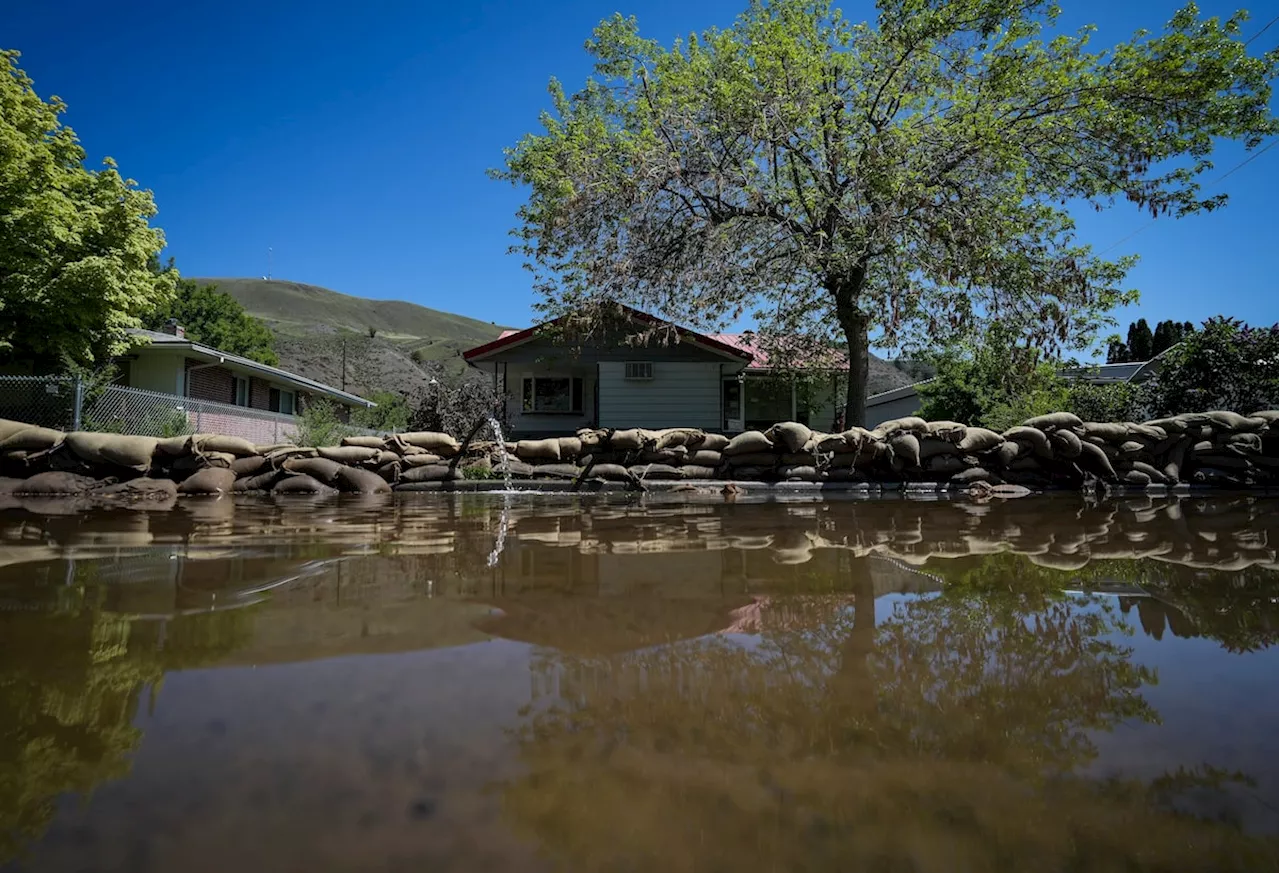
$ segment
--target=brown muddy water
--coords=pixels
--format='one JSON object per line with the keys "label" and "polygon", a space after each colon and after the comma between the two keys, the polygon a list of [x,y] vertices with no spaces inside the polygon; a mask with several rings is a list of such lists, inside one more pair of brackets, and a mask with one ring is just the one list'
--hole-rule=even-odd
{"label": "brown muddy water", "polygon": [[45,871],[878,871],[1275,870],[1277,855],[1277,501],[1267,498],[1148,498],[1092,503],[1076,495],[990,502],[870,500],[772,502],[472,495],[403,495],[323,502],[187,500],[172,512],[84,512],[62,505],[0,511],[0,869]]}

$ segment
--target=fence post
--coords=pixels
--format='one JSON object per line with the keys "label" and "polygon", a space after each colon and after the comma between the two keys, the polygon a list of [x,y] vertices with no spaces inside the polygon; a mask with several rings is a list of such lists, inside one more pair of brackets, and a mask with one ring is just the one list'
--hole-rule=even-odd
{"label": "fence post", "polygon": [[81,376],[75,376],[73,379],[73,416],[72,431],[79,431],[82,426],[82,410],[84,395],[83,382]]}

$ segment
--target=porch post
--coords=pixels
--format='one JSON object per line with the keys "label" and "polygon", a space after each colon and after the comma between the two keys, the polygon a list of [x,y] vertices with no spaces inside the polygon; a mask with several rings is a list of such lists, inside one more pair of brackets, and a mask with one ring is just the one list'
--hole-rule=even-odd
{"label": "porch post", "polygon": [[797,417],[797,395],[795,378],[793,374],[790,383],[790,421],[796,421]]}

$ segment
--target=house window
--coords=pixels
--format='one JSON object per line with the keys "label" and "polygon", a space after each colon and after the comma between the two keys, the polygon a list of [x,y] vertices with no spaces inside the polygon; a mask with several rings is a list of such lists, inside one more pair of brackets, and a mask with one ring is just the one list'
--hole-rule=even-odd
{"label": "house window", "polygon": [[248,407],[250,394],[249,389],[249,379],[241,377],[234,377],[234,397],[233,401],[236,406]]}
{"label": "house window", "polygon": [[523,379],[522,402],[522,410],[526,413],[581,413],[583,409],[583,380],[579,377],[527,377]]}
{"label": "house window", "polygon": [[269,402],[268,407],[270,411],[293,415],[295,411],[295,392],[284,390],[272,387],[269,391]]}
{"label": "house window", "polygon": [[624,378],[628,380],[651,380],[653,377],[653,366],[652,362],[626,362],[625,367]]}

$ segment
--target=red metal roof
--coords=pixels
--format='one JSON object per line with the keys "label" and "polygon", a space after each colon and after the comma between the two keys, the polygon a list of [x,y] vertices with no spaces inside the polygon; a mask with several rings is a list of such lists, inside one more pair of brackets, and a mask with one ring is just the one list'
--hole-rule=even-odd
{"label": "red metal roof", "polygon": [[[713,335],[709,338],[737,349],[751,356],[748,369],[770,369],[771,365],[768,353],[760,347],[753,336],[740,333],[721,333]],[[821,360],[809,360],[797,365],[803,367],[815,367],[829,369],[846,369],[848,365],[848,355],[841,350],[830,349],[821,356]]]}
{"label": "red metal roof", "polygon": [[[520,343],[532,338],[540,327],[549,324],[554,324],[559,318],[551,321],[520,330],[504,330],[497,339],[464,351],[463,359],[469,361]],[[723,341],[720,337],[734,335],[707,335],[672,324],[683,340],[693,342],[740,359],[749,361],[753,359],[753,352],[744,347]],[[641,311],[623,306],[631,318],[651,324],[668,325],[669,323]]]}

